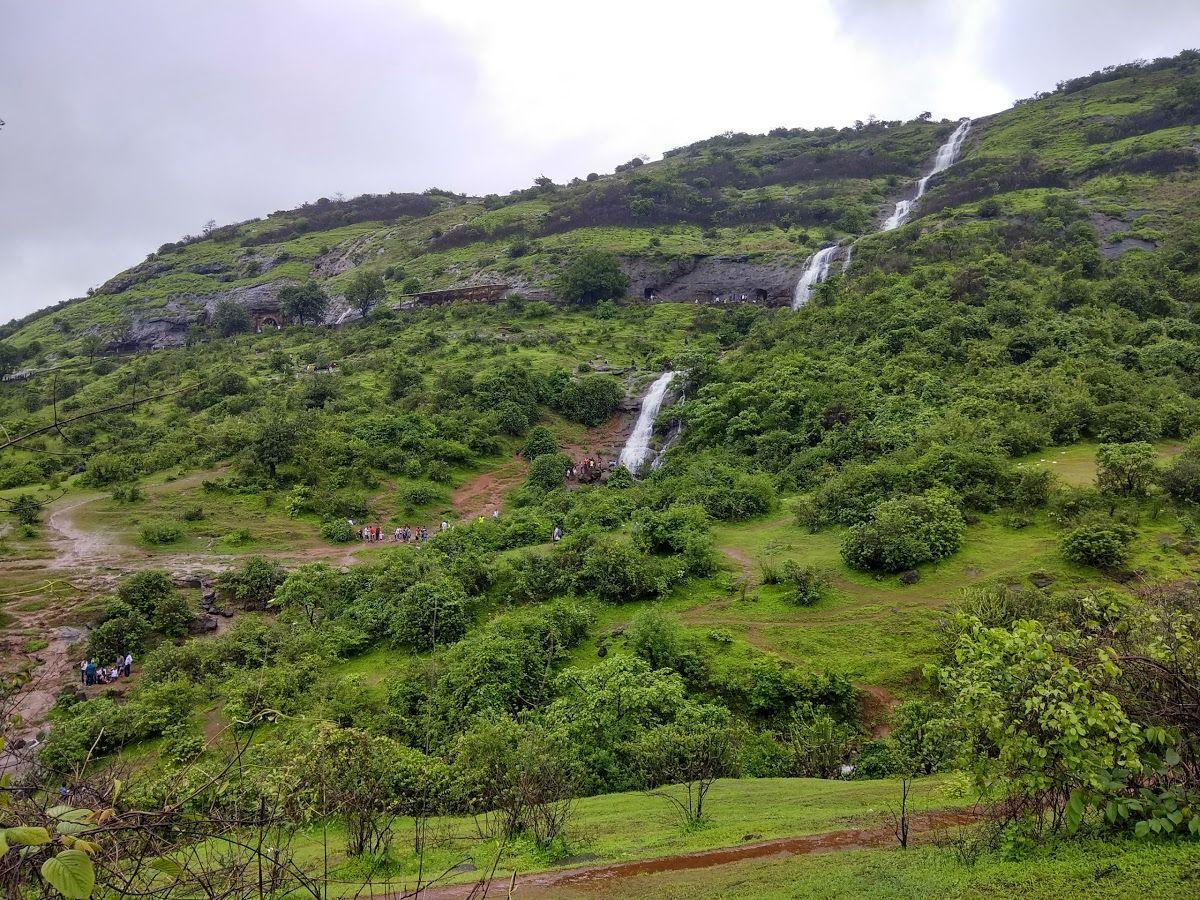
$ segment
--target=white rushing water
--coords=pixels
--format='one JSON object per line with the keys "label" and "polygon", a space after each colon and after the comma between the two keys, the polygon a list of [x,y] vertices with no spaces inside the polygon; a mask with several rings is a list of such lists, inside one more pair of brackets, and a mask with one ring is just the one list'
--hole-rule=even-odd
{"label": "white rushing water", "polygon": [[884,223],[881,230],[888,231],[895,229],[904,223],[926,191],[931,178],[949,168],[957,159],[971,124],[971,119],[963,119],[952,133],[946,142],[939,147],[932,168],[918,181],[917,190],[914,197],[898,201],[892,214]]}
{"label": "white rushing water", "polygon": [[838,246],[834,244],[819,250],[809,258],[795,288],[792,309],[796,310],[809,300],[813,286],[826,278],[834,255]]}
{"label": "white rushing water", "polygon": [[632,432],[619,457],[619,463],[633,473],[637,473],[647,461],[656,455],[650,446],[654,425],[660,410],[668,388],[676,375],[676,371],[668,371],[659,376],[650,386],[641,403],[639,414]]}

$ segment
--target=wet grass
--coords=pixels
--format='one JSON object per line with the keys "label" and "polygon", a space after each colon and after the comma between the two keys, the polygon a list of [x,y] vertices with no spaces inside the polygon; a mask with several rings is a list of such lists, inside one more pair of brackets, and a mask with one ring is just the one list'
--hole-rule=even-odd
{"label": "wet grass", "polygon": [[[475,869],[450,875],[448,882],[471,882],[499,858],[495,871],[504,879],[513,871],[524,874],[577,865],[600,865],[738,845],[763,840],[884,824],[900,789],[894,780],[858,781],[782,778],[776,779],[724,779],[715,783],[707,800],[708,821],[698,827],[684,827],[666,799],[640,792],[612,794],[579,799],[573,805],[565,843],[554,854],[541,851],[525,838],[516,839],[499,848],[495,840],[480,837],[475,820],[465,817],[435,819],[429,829],[432,839],[424,860],[425,872],[440,872],[465,863]],[[969,803],[959,779],[938,776],[915,784],[914,809],[940,809]],[[393,881],[416,877],[418,858],[412,854],[412,823],[402,818],[395,823],[393,859],[386,872]],[[315,828],[302,833],[293,846],[304,860],[316,861],[322,856],[321,829]],[[331,826],[329,836],[335,858],[341,854],[345,841],[338,828]],[[358,863],[344,864],[336,872],[359,872]]]}
{"label": "wet grass", "polygon": [[[1195,898],[1200,846],[1191,842],[1164,843],[1112,841],[1077,841],[1049,844],[1018,860],[987,852],[975,861],[963,862],[952,849],[924,843],[908,851],[872,850],[747,861],[703,870],[654,874],[605,884],[606,898],[660,898],[664,900],[719,900],[805,898],[886,898],[890,900],[923,900],[929,898],[1021,897],[1054,900],[1065,897],[1123,900],[1130,897]],[[594,889],[557,887],[553,896],[567,898],[595,896]]]}

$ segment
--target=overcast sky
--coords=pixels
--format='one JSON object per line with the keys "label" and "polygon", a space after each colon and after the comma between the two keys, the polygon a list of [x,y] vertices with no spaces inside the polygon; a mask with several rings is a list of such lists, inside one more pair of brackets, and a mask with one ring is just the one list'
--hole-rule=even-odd
{"label": "overcast sky", "polygon": [[1200,46],[1200,3],[1195,0],[767,0],[609,0],[598,4],[532,0],[0,0],[0,223],[0,322],[81,293],[205,222],[242,220],[323,196],[441,187],[470,193],[507,192],[544,173],[559,181],[729,130],[759,132],[778,126],[843,125],[872,114],[898,120],[928,109],[938,118],[988,114],[1061,79],[1114,63]]}

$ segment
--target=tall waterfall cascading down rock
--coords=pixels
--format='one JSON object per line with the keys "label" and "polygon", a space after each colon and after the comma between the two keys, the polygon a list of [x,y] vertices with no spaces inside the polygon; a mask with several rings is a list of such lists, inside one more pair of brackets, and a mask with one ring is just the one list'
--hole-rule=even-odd
{"label": "tall waterfall cascading down rock", "polygon": [[839,247],[835,244],[819,250],[810,257],[796,285],[792,306],[793,311],[798,309],[809,300],[813,286],[826,278],[834,255]]}
{"label": "tall waterfall cascading down rock", "polygon": [[667,390],[677,374],[675,371],[668,371],[659,376],[651,385],[643,398],[634,428],[619,457],[619,463],[631,472],[636,473],[649,461],[653,460],[657,455],[650,445],[655,422],[663,403]]}
{"label": "tall waterfall cascading down rock", "polygon": [[[926,191],[931,179],[951,166],[957,160],[971,125],[970,118],[964,118],[937,151],[934,162],[930,170],[919,179],[915,196],[898,201],[893,212],[883,224],[880,231],[891,231],[904,223]],[[824,280],[828,275],[834,255],[839,247],[835,244],[817,251],[808,260],[795,288],[792,309],[797,310],[810,299],[813,287]],[[848,247],[842,266],[842,275],[848,271],[853,250],[853,243]]]}
{"label": "tall waterfall cascading down rock", "polygon": [[893,212],[883,224],[880,231],[890,231],[902,225],[925,193],[931,178],[949,168],[957,159],[971,125],[970,118],[963,118],[946,142],[939,147],[932,168],[918,182],[915,195],[911,198],[898,201]]}

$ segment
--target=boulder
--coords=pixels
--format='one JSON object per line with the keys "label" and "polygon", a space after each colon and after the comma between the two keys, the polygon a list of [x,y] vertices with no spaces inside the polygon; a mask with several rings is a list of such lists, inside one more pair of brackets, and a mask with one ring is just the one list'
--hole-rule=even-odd
{"label": "boulder", "polygon": [[203,634],[210,633],[216,630],[218,626],[217,619],[210,615],[202,615],[193,621],[189,627],[189,632],[193,634]]}
{"label": "boulder", "polygon": [[899,576],[899,581],[905,585],[912,585],[917,583],[920,579],[920,574],[916,569],[911,569],[901,573]]}
{"label": "boulder", "polygon": [[1042,572],[1036,572],[1028,576],[1029,581],[1036,587],[1040,589],[1048,587],[1056,581],[1055,576]]}

